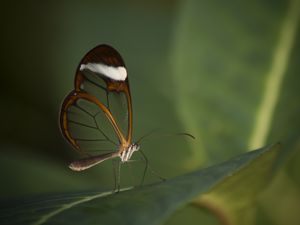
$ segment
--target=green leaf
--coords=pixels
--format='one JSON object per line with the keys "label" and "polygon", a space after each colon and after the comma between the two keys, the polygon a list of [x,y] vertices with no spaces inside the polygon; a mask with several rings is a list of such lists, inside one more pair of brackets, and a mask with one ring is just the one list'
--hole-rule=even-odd
{"label": "green leaf", "polygon": [[[296,0],[286,1],[257,1],[245,2],[232,0],[221,3],[215,0],[209,2],[205,1],[190,0],[183,1],[178,21],[174,34],[173,49],[171,54],[173,82],[177,92],[176,110],[184,126],[197,137],[197,141],[191,144],[194,156],[186,161],[187,167],[195,167],[210,162],[222,160],[230,155],[236,155],[241,149],[250,150],[270,143],[289,138],[295,130],[291,131],[285,124],[290,124],[289,119],[283,113],[285,112],[293,116],[299,115],[299,107],[292,104],[294,97],[288,99],[283,97],[292,93],[299,95],[299,91],[295,89],[290,90],[291,85],[285,85],[285,81],[293,75],[293,83],[299,83],[299,78],[292,74],[300,70],[294,66],[294,60],[299,61],[295,48],[299,43],[298,33],[300,10],[300,1]],[[225,142],[231,149],[226,152],[222,151]],[[290,106],[288,112],[284,107],[276,108],[280,105]],[[272,127],[277,123],[282,125],[276,129]],[[295,118],[294,122],[299,127],[299,120]],[[277,117],[279,112],[282,117]]]}
{"label": "green leaf", "polygon": [[242,170],[237,172],[235,175],[224,180],[221,184],[214,188],[206,194],[201,197],[194,203],[213,210],[219,217],[223,224],[253,224],[253,212],[251,208],[256,201],[256,197],[270,181],[272,176],[272,170],[274,165],[271,162],[276,160],[277,152],[275,151],[260,156],[259,160],[255,160],[253,163]]}
{"label": "green leaf", "polygon": [[[186,168],[194,168],[200,165],[221,160],[242,150],[249,150],[272,142],[281,141],[286,149],[293,150],[299,149],[300,106],[299,101],[300,91],[299,87],[300,31],[300,0],[257,1],[245,2],[232,0],[224,2],[188,0],[181,3],[177,24],[174,30],[172,49],[170,56],[174,87],[178,94],[175,104],[177,113],[184,127],[196,136],[197,140],[190,144],[192,157],[185,159]],[[258,220],[262,220],[266,219],[272,224],[299,224],[299,214],[292,208],[299,208],[300,203],[299,180],[299,162],[300,156],[299,151],[286,166],[287,170],[282,169],[281,179],[271,186],[264,200],[255,205],[259,212]],[[277,197],[284,190],[288,190],[289,197]],[[229,150],[224,152],[223,147],[225,143]],[[268,223],[257,221],[258,225]],[[227,204],[222,207],[228,208]]]}
{"label": "green leaf", "polygon": [[[207,201],[220,207],[218,211],[222,213],[230,222],[229,224],[237,224],[241,220],[234,215],[238,210],[251,202],[257,194],[265,185],[271,176],[272,169],[281,153],[279,143],[272,146],[240,155],[220,164],[213,166],[178,177],[163,182],[128,190],[122,190],[119,194],[114,194],[110,192],[93,192],[66,194],[28,199],[17,201],[10,200],[5,202],[1,202],[2,207],[0,212],[1,224],[103,224],[157,224],[163,222],[178,209],[194,201],[198,204],[197,198],[205,206]],[[220,206],[224,203],[228,208]]]}

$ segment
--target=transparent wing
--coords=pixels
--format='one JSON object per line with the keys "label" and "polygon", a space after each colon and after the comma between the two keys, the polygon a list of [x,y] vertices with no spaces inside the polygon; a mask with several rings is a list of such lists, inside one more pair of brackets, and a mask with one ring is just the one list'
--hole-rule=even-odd
{"label": "transparent wing", "polygon": [[99,151],[103,151],[107,152],[118,149],[119,139],[111,123],[107,117],[105,113],[98,105],[87,98],[82,98],[82,93],[71,92],[65,100],[62,111],[61,116],[61,126],[62,132],[68,141],[78,150],[83,153],[91,154]]}
{"label": "transparent wing", "polygon": [[[80,91],[86,92],[94,96],[101,101],[101,103],[107,107],[117,124],[123,134],[127,136],[129,129],[131,125],[129,119],[129,111],[131,111],[131,105],[130,95],[128,87],[128,83],[120,82],[116,82],[109,80],[105,80],[105,77],[101,76],[101,74],[95,73],[91,71],[87,70],[83,70],[76,76],[79,78],[77,84]],[[111,88],[119,88],[118,90],[114,90]]]}
{"label": "transparent wing", "polygon": [[125,142],[131,143],[132,135],[132,114],[131,99],[127,75],[123,80],[114,79],[113,75],[109,76],[104,72],[96,71],[85,65],[98,64],[105,68],[117,68],[121,67],[125,69],[124,63],[118,52],[109,46],[105,45],[101,45],[88,52],[81,61],[77,69],[75,79],[75,88],[65,99],[61,109],[60,122],[62,132],[68,142],[81,152],[91,154],[95,151],[108,151],[117,150],[119,145]]}

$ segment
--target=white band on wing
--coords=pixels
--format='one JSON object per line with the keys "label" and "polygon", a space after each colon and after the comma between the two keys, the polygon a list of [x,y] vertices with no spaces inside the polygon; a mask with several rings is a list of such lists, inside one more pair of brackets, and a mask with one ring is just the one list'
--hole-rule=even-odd
{"label": "white band on wing", "polygon": [[85,64],[81,64],[80,67],[80,71],[87,69],[93,72],[101,74],[111,79],[119,81],[123,81],[125,80],[127,76],[127,72],[125,68],[121,66],[117,67],[112,66],[108,66],[104,64],[100,63],[89,63]]}

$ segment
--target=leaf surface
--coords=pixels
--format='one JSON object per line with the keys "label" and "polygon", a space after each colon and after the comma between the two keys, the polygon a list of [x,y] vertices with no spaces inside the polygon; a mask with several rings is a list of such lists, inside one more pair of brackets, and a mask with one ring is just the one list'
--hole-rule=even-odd
{"label": "leaf surface", "polygon": [[[100,224],[143,224],[148,225],[161,223],[177,210],[203,195],[207,200],[207,196],[211,195],[210,201],[217,204],[220,200],[224,202],[232,197],[239,199],[246,202],[256,194],[264,185],[264,179],[268,180],[273,167],[277,161],[277,157],[281,154],[279,143],[272,146],[261,149],[240,155],[220,164],[200,170],[162,182],[151,185],[121,191],[118,195],[110,192],[89,192],[83,193],[65,194],[54,196],[42,196],[36,199],[25,199],[17,201],[2,201],[1,215],[1,223],[6,224]],[[231,196],[221,197],[223,193],[227,193],[235,185],[236,187]],[[249,188],[249,182],[253,185]],[[233,201],[233,205],[238,203]]]}

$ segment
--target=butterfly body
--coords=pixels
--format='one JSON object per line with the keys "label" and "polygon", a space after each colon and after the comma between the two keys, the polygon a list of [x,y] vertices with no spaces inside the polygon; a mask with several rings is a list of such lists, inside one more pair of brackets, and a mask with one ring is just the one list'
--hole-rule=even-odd
{"label": "butterfly body", "polygon": [[68,167],[74,171],[81,171],[87,169],[100,163],[106,160],[107,159],[111,159],[119,157],[121,162],[124,163],[130,160],[134,152],[140,150],[140,146],[134,143],[128,146],[120,146],[119,150],[115,152],[111,152],[106,154],[98,155],[72,162]]}

